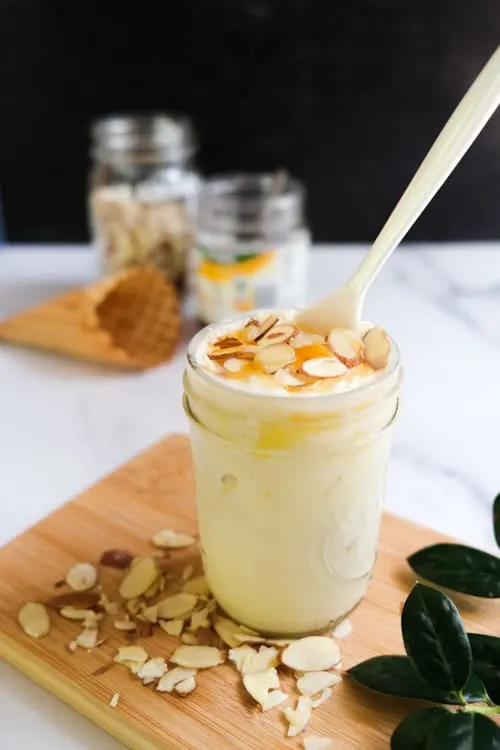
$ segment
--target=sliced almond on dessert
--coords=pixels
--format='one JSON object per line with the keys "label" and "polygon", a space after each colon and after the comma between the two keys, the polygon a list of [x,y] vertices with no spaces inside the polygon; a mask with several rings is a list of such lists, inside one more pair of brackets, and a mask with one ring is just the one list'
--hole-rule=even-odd
{"label": "sliced almond on dessert", "polygon": [[303,750],[327,750],[331,745],[331,740],[328,738],[317,736],[310,736],[303,739]]}
{"label": "sliced almond on dessert", "polygon": [[262,322],[258,324],[257,329],[254,336],[248,340],[255,342],[257,342],[271,330],[279,321],[279,317],[273,314],[269,314]]}
{"label": "sliced almond on dessert", "polygon": [[340,660],[340,651],[338,646],[334,640],[325,636],[307,636],[307,637],[299,639],[290,644],[283,652],[281,656],[282,663],[295,670],[303,672],[321,671],[329,669],[337,664]]}
{"label": "sliced almond on dessert", "polygon": [[49,632],[51,625],[50,618],[47,609],[43,604],[36,602],[28,602],[21,607],[18,613],[18,620],[25,633],[31,637],[36,638],[40,638],[46,636]]}
{"label": "sliced almond on dessert", "polygon": [[214,620],[214,628],[217,634],[225,644],[233,648],[240,646],[241,642],[236,638],[236,634],[241,634],[241,630],[239,625],[233,621],[222,616],[216,616]]}
{"label": "sliced almond on dessert", "polygon": [[172,692],[175,686],[183,681],[194,677],[196,673],[195,670],[187,669],[176,667],[165,674],[161,677],[156,687],[156,690],[162,692]]}
{"label": "sliced almond on dessert", "polygon": [[292,343],[295,348],[302,348],[325,343],[325,337],[319,334],[307,333],[303,331],[299,331],[299,332],[293,339]]}
{"label": "sliced almond on dessert", "polygon": [[120,586],[119,593],[125,599],[129,600],[141,596],[156,580],[158,576],[158,570],[155,559],[151,557],[144,557],[134,564],[132,564],[129,570],[123,579]]}
{"label": "sliced almond on dessert", "polygon": [[343,375],[349,370],[340,360],[335,357],[317,357],[315,358],[306,360],[301,364],[301,369],[304,374],[310,377],[318,379],[324,379],[335,378]]}
{"label": "sliced almond on dessert", "polygon": [[274,690],[271,690],[262,704],[262,710],[267,711],[285,702],[289,697],[286,693],[278,689]]}
{"label": "sliced almond on dessert", "polygon": [[304,730],[312,715],[312,705],[310,697],[301,695],[299,698],[295,709],[288,707],[284,709],[283,713],[286,719],[289,723],[287,734],[288,737],[293,737],[298,735]]}
{"label": "sliced almond on dessert", "polygon": [[349,329],[337,328],[331,330],[327,339],[329,344],[337,358],[348,368],[354,367],[361,362],[363,353],[363,340],[355,333]]}
{"label": "sliced almond on dessert", "polygon": [[333,685],[341,682],[342,680],[341,676],[335,673],[323,671],[315,671],[313,672],[307,672],[297,680],[297,687],[300,693],[308,696],[312,696]]}
{"label": "sliced almond on dessert", "polygon": [[159,623],[160,627],[170,636],[180,636],[182,632],[184,625],[184,620],[180,619],[174,619],[170,620],[161,620]]}
{"label": "sliced almond on dessert", "polygon": [[235,337],[224,337],[226,338],[219,339],[213,344],[220,349],[237,348],[243,345],[239,339]]}
{"label": "sliced almond on dessert", "polygon": [[348,637],[352,633],[353,629],[352,623],[346,618],[336,627],[332,633],[332,636],[337,639],[344,639]]}
{"label": "sliced almond on dessert", "polygon": [[295,361],[295,350],[288,344],[272,344],[257,351],[254,361],[262,367],[266,372],[273,373],[287,366]]}
{"label": "sliced almond on dessert", "polygon": [[92,588],[96,584],[98,576],[96,568],[91,563],[79,563],[72,566],[67,573],[65,579],[67,584],[75,591],[85,591]]}
{"label": "sliced almond on dessert", "polygon": [[195,678],[192,676],[187,678],[176,684],[174,688],[175,692],[182,696],[188,695],[190,693],[195,689],[196,685]]}
{"label": "sliced almond on dessert", "polygon": [[262,672],[248,674],[243,677],[243,683],[246,690],[259,704],[264,705],[270,691],[280,686],[278,674],[275,668],[272,667],[267,670]]}
{"label": "sliced almond on dessert", "polygon": [[183,590],[184,592],[193,594],[200,597],[208,597],[211,593],[207,582],[205,576],[196,576],[198,577],[192,578],[184,583]]}
{"label": "sliced almond on dessert", "polygon": [[192,669],[202,669],[214,667],[224,662],[224,656],[221,650],[215,647],[198,645],[185,645],[178,648],[170,658],[170,661],[180,666]]}
{"label": "sliced almond on dessert", "polygon": [[243,345],[236,347],[230,347],[223,349],[221,349],[214,347],[207,352],[208,358],[215,361],[223,361],[232,358],[247,360],[252,360],[254,356],[254,352],[253,349]]}
{"label": "sliced almond on dessert", "polygon": [[185,592],[180,592],[182,593],[175,594],[157,603],[157,614],[158,618],[167,619],[173,619],[185,617],[191,614],[195,608],[198,601],[197,597],[193,594]]}
{"label": "sliced almond on dessert", "polygon": [[322,690],[320,696],[316,699],[311,701],[312,708],[317,708],[322,705],[325,701],[329,699],[332,694],[332,687],[327,687]]}
{"label": "sliced almond on dessert", "polygon": [[165,529],[156,533],[152,538],[152,542],[156,547],[164,549],[180,549],[194,544],[196,540],[192,535],[176,532],[171,529]]}
{"label": "sliced almond on dessert", "polygon": [[165,659],[161,657],[157,657],[149,659],[143,663],[137,673],[137,676],[147,684],[162,677],[168,670],[168,668]]}
{"label": "sliced almond on dessert", "polygon": [[363,338],[364,350],[364,355],[366,360],[375,370],[379,370],[385,368],[389,360],[391,349],[391,343],[389,338],[384,329],[377,327],[368,331]]}
{"label": "sliced almond on dessert", "polygon": [[299,333],[298,329],[293,325],[284,323],[282,324],[276,325],[259,339],[258,342],[259,347],[263,346],[288,343]]}
{"label": "sliced almond on dessert", "polygon": [[244,365],[243,360],[232,357],[224,361],[223,365],[224,369],[231,373],[236,373],[240,372]]}

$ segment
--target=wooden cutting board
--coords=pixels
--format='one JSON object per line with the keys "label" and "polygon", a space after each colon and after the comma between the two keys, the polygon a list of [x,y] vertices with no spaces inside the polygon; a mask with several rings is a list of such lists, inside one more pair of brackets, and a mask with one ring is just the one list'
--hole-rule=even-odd
{"label": "wooden cutting board", "polygon": [[[71,655],[66,646],[81,628],[55,614],[50,635],[38,641],[25,635],[15,620],[20,605],[27,600],[45,600],[54,594],[54,585],[75,561],[97,562],[103,550],[116,546],[141,555],[150,551],[149,540],[153,532],[166,527],[195,533],[194,487],[188,439],[183,436],[173,436],[159,443],[82,494],[0,550],[0,608],[1,656],[133,750],[229,750],[269,750],[301,747],[301,738],[287,739],[279,707],[263,714],[243,692],[237,672],[228,664],[199,674],[196,692],[184,699],[148,689],[119,665],[99,676],[92,676],[96,669],[109,663],[118,646],[126,644],[124,635],[109,625],[102,628],[106,642],[90,654],[80,649]],[[443,539],[441,535],[385,513],[375,575],[367,598],[352,616],[353,634],[341,644],[345,669],[376,654],[402,653],[399,609],[414,580],[404,558],[417,548]],[[390,734],[401,717],[415,707],[415,703],[375,695],[354,686],[346,678],[326,703],[315,711],[306,733],[333,737],[335,750],[380,750],[388,748]],[[497,602],[457,600],[469,630],[492,633],[499,614]],[[153,638],[140,640],[151,656],[169,656],[178,640],[156,632]],[[192,551],[176,551],[173,564],[181,570],[189,561],[199,565]],[[122,696],[115,710],[107,705],[115,691]],[[104,572],[103,584],[116,572]]]}

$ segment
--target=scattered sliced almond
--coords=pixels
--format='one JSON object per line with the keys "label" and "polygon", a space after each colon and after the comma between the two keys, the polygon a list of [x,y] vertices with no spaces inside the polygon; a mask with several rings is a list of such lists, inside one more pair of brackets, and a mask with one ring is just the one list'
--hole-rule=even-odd
{"label": "scattered sliced almond", "polygon": [[[241,661],[241,668],[238,670],[244,675],[264,671],[272,667],[276,667],[279,663],[278,654],[279,653],[277,648],[265,646],[261,646],[258,652],[257,652],[249,647],[251,652],[246,652],[246,654]],[[235,649],[232,651],[236,651],[239,649]]]}
{"label": "scattered sliced almond", "polygon": [[102,591],[98,602],[99,606],[103,608],[108,615],[115,615],[119,614],[120,610],[120,604],[121,603],[109,600],[108,596]]}
{"label": "scattered sliced almond", "polygon": [[270,345],[285,344],[292,340],[299,332],[295,325],[284,323],[283,324],[275,325],[265,334],[258,340],[259,347]]}
{"label": "scattered sliced almond", "polygon": [[338,646],[334,640],[325,636],[309,636],[293,642],[285,649],[281,656],[282,663],[295,670],[305,672],[326,670],[336,665],[340,660],[340,651]]}
{"label": "scattered sliced almond", "polygon": [[331,740],[328,738],[317,736],[310,736],[303,739],[303,750],[325,750],[331,746]]}
{"label": "scattered sliced almond", "polygon": [[257,329],[254,335],[250,341],[257,342],[271,330],[279,321],[279,317],[273,314],[271,314],[258,324]]}
{"label": "scattered sliced almond", "polygon": [[141,616],[147,621],[152,623],[156,623],[158,618],[158,609],[156,605],[151,605],[142,611]]}
{"label": "scattered sliced almond", "polygon": [[96,591],[84,591],[80,592],[74,591],[52,597],[46,602],[46,606],[59,610],[63,607],[70,606],[77,608],[88,609],[96,606],[99,602],[102,594]]}
{"label": "scattered sliced almond", "polygon": [[70,606],[60,608],[59,614],[63,617],[67,619],[74,620],[85,620],[89,612],[93,610],[82,609]]}
{"label": "scattered sliced almond", "polygon": [[180,639],[182,643],[189,645],[197,645],[198,643],[196,635],[192,633],[185,632],[181,635]]}
{"label": "scattered sliced almond", "polygon": [[206,597],[210,596],[211,592],[209,588],[208,584],[204,576],[197,576],[199,577],[192,578],[184,583],[183,592],[193,594],[200,597]]}
{"label": "scattered sliced almond", "polygon": [[46,636],[49,632],[51,625],[50,618],[47,609],[43,604],[36,602],[28,602],[21,607],[18,613],[18,620],[25,633],[31,637],[36,638],[40,638]]}
{"label": "scattered sliced almond", "polygon": [[[183,569],[182,573],[182,577],[183,581],[187,581],[187,580],[191,579],[192,576],[194,572],[194,566],[192,565],[188,565]],[[194,593],[196,592],[192,592],[190,593]]]}
{"label": "scattered sliced almond", "polygon": [[87,614],[83,621],[83,626],[86,628],[97,628],[99,623],[103,618],[103,613],[97,613],[92,610],[87,610]]}
{"label": "scattered sliced almond", "polygon": [[156,580],[158,576],[158,569],[155,559],[151,557],[144,557],[131,566],[121,583],[119,591],[121,596],[125,599],[129,600],[141,596]]}
{"label": "scattered sliced almond", "polygon": [[177,683],[174,687],[175,692],[183,696],[187,695],[192,692],[196,688],[196,684],[194,676],[191,676]]}
{"label": "scattered sliced almond", "polygon": [[267,711],[285,702],[289,697],[286,693],[278,689],[276,690],[271,690],[262,704],[262,710]]}
{"label": "scattered sliced almond", "polygon": [[262,644],[266,643],[266,639],[264,637],[247,633],[240,631],[235,633],[235,638],[238,643],[249,643]]}
{"label": "scattered sliced almond", "polygon": [[391,349],[391,343],[389,338],[384,329],[377,327],[368,331],[363,338],[364,350],[364,355],[366,360],[375,370],[379,370],[385,368],[389,360]]}
{"label": "scattered sliced almond", "polygon": [[196,673],[194,670],[177,667],[163,675],[156,686],[156,690],[162,692],[172,692],[175,686],[183,681],[194,677]]}
{"label": "scattered sliced almond", "polygon": [[149,659],[143,663],[137,672],[137,676],[142,680],[144,684],[148,684],[160,678],[167,672],[168,668],[164,658],[159,657]]}
{"label": "scattered sliced almond", "polygon": [[151,599],[155,597],[159,592],[163,590],[163,586],[164,580],[162,575],[159,575],[142,595],[147,599]]}
{"label": "scattered sliced almond", "polygon": [[78,644],[76,640],[73,640],[69,642],[67,647],[69,651],[74,652],[76,652],[77,648],[78,648]]}
{"label": "scattered sliced almond", "polygon": [[202,669],[214,667],[224,662],[224,656],[220,649],[215,647],[198,645],[186,645],[178,647],[169,660],[180,666],[192,669]]}
{"label": "scattered sliced almond", "polygon": [[297,680],[297,687],[300,693],[308,696],[312,696],[320,692],[326,688],[336,684],[342,681],[341,676],[335,673],[323,671],[316,671],[312,672],[307,672]]}
{"label": "scattered sliced almond", "polygon": [[111,549],[106,551],[100,556],[99,565],[118,569],[127,569],[130,565],[133,558],[132,554],[127,551],[119,549]]}
{"label": "scattered sliced almond", "polygon": [[136,625],[134,621],[123,619],[125,620],[118,620],[114,622],[114,626],[117,630],[124,631],[132,631],[136,630]]}
{"label": "scattered sliced almond", "polygon": [[184,625],[184,620],[180,619],[173,619],[171,620],[164,620],[158,621],[161,627],[168,635],[173,636],[180,636],[182,632]]}
{"label": "scattered sliced almond", "polygon": [[352,633],[353,629],[352,623],[346,618],[336,627],[332,633],[332,636],[337,639],[344,639],[348,637]]}
{"label": "scattered sliced almond", "polygon": [[207,606],[200,610],[194,611],[191,616],[189,628],[190,631],[194,632],[201,628],[205,628],[210,626],[210,622],[209,620],[211,607]]}
{"label": "scattered sliced almond", "polygon": [[85,628],[75,639],[78,646],[88,649],[93,649],[97,644],[98,636],[98,632],[97,628]]}
{"label": "scattered sliced almond", "polygon": [[108,704],[111,708],[115,708],[118,704],[120,698],[120,694],[118,693],[114,693]]}
{"label": "scattered sliced almond", "polygon": [[283,712],[286,719],[289,723],[289,727],[287,733],[287,737],[293,737],[298,735],[304,730],[312,715],[312,706],[311,699],[307,696],[302,696],[299,697],[295,710],[289,707],[285,708]]}
{"label": "scattered sliced almond", "polygon": [[232,648],[235,648],[241,645],[241,642],[236,638],[236,634],[241,634],[241,630],[239,625],[233,621],[222,616],[216,616],[214,620],[214,629],[224,643]]}
{"label": "scattered sliced almond", "polygon": [[363,341],[356,333],[348,329],[341,328],[337,328],[331,330],[327,338],[329,344],[337,358],[348,368],[354,367],[362,361],[363,351]]}
{"label": "scattered sliced almond", "polygon": [[311,704],[313,708],[317,708],[322,705],[325,701],[329,699],[332,694],[332,687],[325,687],[322,691],[319,697],[315,700],[311,700]]}
{"label": "scattered sliced almond", "polygon": [[130,615],[134,616],[143,610],[144,606],[144,600],[140,597],[136,597],[127,601],[125,605],[127,611]]}
{"label": "scattered sliced almond", "polygon": [[320,379],[328,379],[342,376],[349,370],[340,360],[335,357],[317,357],[303,362],[300,370],[308,376]]}
{"label": "scattered sliced almond", "polygon": [[183,533],[178,533],[171,529],[164,529],[157,533],[152,537],[152,541],[155,546],[164,549],[180,549],[194,544],[196,540],[193,536]]}
{"label": "scattered sliced almond", "polygon": [[243,683],[246,690],[259,704],[263,705],[268,697],[270,690],[280,687],[278,674],[275,668],[271,667],[267,671],[248,674],[243,676]]}
{"label": "scattered sliced almond", "polygon": [[75,591],[85,591],[92,588],[97,582],[98,574],[96,569],[91,563],[79,563],[72,566],[67,573],[65,579],[67,584]]}
{"label": "scattered sliced almond", "polygon": [[228,656],[229,660],[233,663],[238,671],[242,673],[244,661],[248,657],[254,656],[257,652],[251,646],[245,645],[244,645],[229,649]]}
{"label": "scattered sliced almond", "polygon": [[198,601],[197,597],[193,594],[186,592],[182,592],[168,597],[157,603],[157,617],[163,619],[174,619],[189,616],[194,610]]}
{"label": "scattered sliced almond", "polygon": [[114,658],[114,661],[127,667],[136,674],[142,666],[148,659],[149,657],[145,649],[139,646],[126,646],[119,648]]}
{"label": "scattered sliced almond", "polygon": [[256,353],[254,361],[262,367],[267,373],[273,373],[287,366],[295,361],[295,350],[288,344],[272,344],[261,349]]}

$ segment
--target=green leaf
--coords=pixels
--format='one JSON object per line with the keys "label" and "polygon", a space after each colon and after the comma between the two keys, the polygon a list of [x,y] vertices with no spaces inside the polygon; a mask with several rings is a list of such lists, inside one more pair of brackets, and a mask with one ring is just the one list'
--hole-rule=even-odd
{"label": "green leaf", "polygon": [[408,562],[412,569],[421,577],[438,585],[463,593],[480,597],[495,598],[500,597],[500,559],[483,551],[463,545],[446,543],[428,546],[408,557]]}
{"label": "green leaf", "polygon": [[472,668],[472,658],[471,647],[457,608],[445,594],[432,588],[417,583],[405,602],[401,618],[402,633],[406,651],[415,669],[425,681],[444,690],[460,692],[469,679]]}
{"label": "green leaf", "polygon": [[[407,656],[378,656],[367,660],[351,668],[347,672],[356,682],[376,692],[404,698],[425,700],[448,705],[457,705],[459,701],[455,692],[441,689],[425,682],[417,673]],[[484,687],[479,679],[473,675],[462,692],[463,699],[469,703],[484,702],[487,698]]]}
{"label": "green leaf", "polygon": [[480,714],[458,713],[447,712],[446,716],[442,716],[435,724],[425,746],[425,750],[500,750],[500,728],[488,718]]}
{"label": "green leaf", "polygon": [[408,716],[400,723],[392,734],[390,746],[391,750],[425,750],[426,742],[437,720],[447,713],[446,709],[435,707],[422,709]]}
{"label": "green leaf", "polygon": [[473,658],[473,668],[474,672],[483,682],[490,697],[495,703],[500,704],[500,638],[481,634],[469,633],[468,635],[471,646]]}
{"label": "green leaf", "polygon": [[500,547],[500,492],[494,500],[493,509],[493,514],[494,532],[496,541],[498,546]]}

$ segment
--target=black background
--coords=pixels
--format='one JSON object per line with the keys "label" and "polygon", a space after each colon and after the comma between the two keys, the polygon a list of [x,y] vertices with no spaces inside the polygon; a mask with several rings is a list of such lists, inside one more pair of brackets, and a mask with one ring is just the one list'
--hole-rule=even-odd
{"label": "black background", "polygon": [[[89,0],[0,0],[0,182],[10,242],[86,241],[86,183],[89,166],[88,125],[94,116],[115,111],[156,110],[187,112],[194,119],[200,138],[199,166],[205,174],[229,170],[267,170],[285,166],[305,181],[309,195],[309,217],[316,241],[358,241],[373,238],[460,97],[500,41],[500,0],[197,0],[121,2]],[[500,112],[492,121],[411,234],[413,240],[483,239],[500,237]]]}

